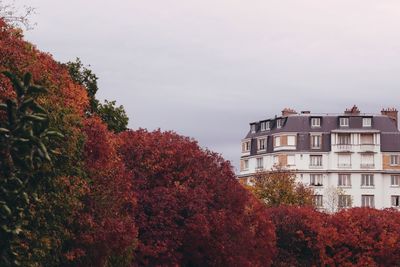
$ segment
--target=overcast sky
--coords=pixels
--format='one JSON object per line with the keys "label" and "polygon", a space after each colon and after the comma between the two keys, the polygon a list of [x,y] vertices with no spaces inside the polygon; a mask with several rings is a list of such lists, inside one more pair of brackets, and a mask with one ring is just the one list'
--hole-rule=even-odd
{"label": "overcast sky", "polygon": [[64,62],[78,57],[98,75],[100,90],[98,94],[100,99],[114,99],[124,106],[130,118],[129,126],[134,129],[139,128],[173,130],[183,135],[194,137],[203,146],[220,153],[237,167],[240,155],[240,141],[246,134],[249,128],[248,122],[275,116],[285,107],[316,112],[340,112],[356,103],[363,112],[379,112],[382,107],[395,106],[399,108],[400,72],[400,0],[274,0],[246,1],[220,0],[123,0],[71,0],[65,1],[43,0],[18,0],[18,4],[26,4],[36,8],[37,13],[32,19],[38,23],[35,29],[26,33],[26,39],[37,45],[40,50],[50,52],[55,59]]}

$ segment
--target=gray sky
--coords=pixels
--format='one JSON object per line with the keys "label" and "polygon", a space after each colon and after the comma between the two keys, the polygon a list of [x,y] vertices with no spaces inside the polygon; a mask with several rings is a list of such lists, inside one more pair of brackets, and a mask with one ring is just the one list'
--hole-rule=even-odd
{"label": "gray sky", "polygon": [[285,107],[316,112],[340,112],[354,104],[358,105],[362,112],[378,112],[383,107],[395,106],[399,108],[400,70],[400,2],[396,0],[263,0],[257,1],[211,0],[123,0],[106,1],[100,0],[71,0],[65,1],[43,0],[18,0],[18,4],[26,4],[37,8],[37,13],[32,19],[38,23],[35,29],[26,33],[26,39],[34,43],[43,51],[50,52],[57,60],[65,62],[79,56],[99,77],[99,99],[114,99],[124,106],[130,118],[130,128],[139,128],[173,130],[181,134],[193,137],[203,146],[220,153],[237,167],[240,155],[240,141],[248,131],[248,122],[275,116]]}

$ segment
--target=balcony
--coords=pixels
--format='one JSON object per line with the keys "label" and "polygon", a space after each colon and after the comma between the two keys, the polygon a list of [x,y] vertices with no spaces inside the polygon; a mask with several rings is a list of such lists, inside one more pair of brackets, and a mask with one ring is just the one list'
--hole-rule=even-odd
{"label": "balcony", "polygon": [[310,163],[309,168],[312,169],[321,169],[324,167],[321,165],[311,165]]}
{"label": "balcony", "polygon": [[374,163],[361,163],[360,166],[361,169],[371,169],[375,168],[375,167]]}
{"label": "balcony", "polygon": [[352,146],[351,144],[340,144],[336,145],[336,151],[339,152],[351,152],[353,147]]}
{"label": "balcony", "polygon": [[379,145],[371,144],[361,144],[360,147],[360,152],[375,152],[377,150],[378,146]]}

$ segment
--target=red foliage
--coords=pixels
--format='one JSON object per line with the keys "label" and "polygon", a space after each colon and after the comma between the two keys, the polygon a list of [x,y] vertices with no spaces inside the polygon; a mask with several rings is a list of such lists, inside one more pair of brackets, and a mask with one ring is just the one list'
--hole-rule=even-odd
{"label": "red foliage", "polygon": [[121,255],[128,249],[132,249],[135,245],[135,241],[137,234],[134,219],[133,212],[136,201],[133,193],[131,176],[124,166],[116,151],[117,137],[107,130],[107,126],[98,118],[90,118],[85,121],[84,128],[87,138],[85,145],[84,155],[84,159],[87,172],[90,178],[89,191],[87,195],[85,212],[80,214],[78,219],[83,230],[78,237],[78,247],[74,250],[85,250],[90,262],[96,266],[101,266],[109,256],[114,256],[119,253]]}
{"label": "red foliage", "polygon": [[340,212],[331,217],[330,224],[337,229],[338,237],[333,249],[330,253],[335,263],[341,266],[397,266],[400,262],[400,212],[393,210],[380,210],[365,208],[355,208]]}
{"label": "red foliage", "polygon": [[276,228],[277,247],[278,253],[273,266],[322,266],[332,263],[330,258],[326,254],[326,247],[332,246],[331,234],[333,229],[326,224],[326,219],[328,215],[323,213],[318,212],[311,208],[307,207],[296,207],[282,206],[269,209],[271,219]]}
{"label": "red foliage", "polygon": [[133,172],[135,190],[138,198],[138,207],[135,213],[137,226],[139,230],[139,242],[135,257],[136,264],[140,265],[227,266],[269,266],[274,254],[274,231],[264,208],[254,197],[238,184],[228,162],[224,161],[219,155],[200,149],[196,142],[173,133],[156,131],[150,133],[144,130],[126,132],[121,134],[120,152],[123,156],[127,168]]}

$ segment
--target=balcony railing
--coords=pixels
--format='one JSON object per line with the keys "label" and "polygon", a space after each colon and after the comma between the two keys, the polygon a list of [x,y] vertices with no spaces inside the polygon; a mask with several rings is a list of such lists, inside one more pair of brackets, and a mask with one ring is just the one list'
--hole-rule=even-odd
{"label": "balcony railing", "polygon": [[351,168],[351,164],[349,163],[338,163],[338,167],[341,168]]}
{"label": "balcony railing", "polygon": [[360,166],[360,168],[365,169],[372,169],[376,166],[372,163],[361,163]]}
{"label": "balcony railing", "polygon": [[310,164],[309,167],[311,169],[321,169],[324,167],[321,165],[314,165]]}
{"label": "balcony railing", "polygon": [[361,144],[360,146],[360,150],[364,152],[372,152],[376,150],[377,145],[373,144]]}
{"label": "balcony railing", "polygon": [[337,151],[344,152],[351,151],[352,149],[352,145],[350,144],[340,144],[336,145],[336,147]]}

